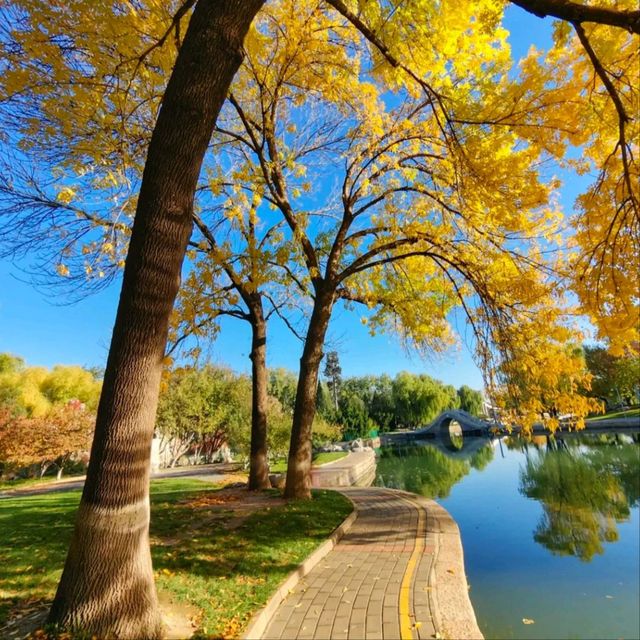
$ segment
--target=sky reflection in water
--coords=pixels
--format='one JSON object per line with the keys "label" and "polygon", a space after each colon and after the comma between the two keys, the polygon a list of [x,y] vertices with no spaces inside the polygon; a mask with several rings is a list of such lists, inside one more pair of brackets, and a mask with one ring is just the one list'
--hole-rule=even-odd
{"label": "sky reflection in water", "polygon": [[[466,437],[461,451],[455,453],[439,442],[398,450],[382,450],[378,465],[377,484],[404,489],[438,500],[453,516],[461,529],[471,598],[485,638],[640,638],[640,540],[639,521],[640,485],[640,450],[638,433],[572,436],[554,439],[543,436],[528,442],[513,437],[489,443]],[[522,618],[533,619],[535,624],[523,625]]]}

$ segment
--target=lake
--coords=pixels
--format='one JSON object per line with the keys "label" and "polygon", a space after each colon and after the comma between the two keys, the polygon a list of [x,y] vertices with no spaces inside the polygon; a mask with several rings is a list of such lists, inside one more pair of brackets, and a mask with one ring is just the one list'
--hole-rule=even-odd
{"label": "lake", "polygon": [[514,437],[501,439],[461,438],[446,443],[431,441],[404,448],[382,448],[378,461],[376,485],[407,490],[434,499],[444,506],[460,526],[471,598],[479,625],[486,638],[577,639],[640,638],[640,541],[639,518],[640,488],[640,439],[637,432],[621,434],[565,435],[554,439],[539,435],[528,441]]}

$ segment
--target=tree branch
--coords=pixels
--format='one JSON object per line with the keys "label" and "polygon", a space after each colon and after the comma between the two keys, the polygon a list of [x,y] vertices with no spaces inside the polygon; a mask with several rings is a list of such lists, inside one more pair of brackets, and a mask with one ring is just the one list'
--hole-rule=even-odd
{"label": "tree branch", "polygon": [[587,5],[566,0],[510,0],[511,3],[540,18],[550,16],[576,24],[584,22],[590,22],[622,28],[633,33],[640,34],[640,10],[632,11]]}

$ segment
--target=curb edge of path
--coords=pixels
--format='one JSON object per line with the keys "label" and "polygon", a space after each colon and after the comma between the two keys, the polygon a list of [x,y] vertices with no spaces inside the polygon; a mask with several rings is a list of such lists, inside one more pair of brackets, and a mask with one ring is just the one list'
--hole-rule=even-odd
{"label": "curb edge of path", "polygon": [[483,640],[484,636],[478,625],[474,609],[469,596],[469,586],[466,576],[463,547],[459,528],[456,522],[446,509],[435,501],[419,495],[401,492],[410,497],[427,513],[427,531],[435,534],[436,545],[433,562],[428,579],[431,609],[436,629],[443,638],[453,638],[461,640]]}
{"label": "curb edge of path", "polygon": [[309,555],[280,585],[264,606],[252,617],[246,630],[241,636],[242,640],[255,640],[262,637],[276,610],[289,593],[337,544],[353,525],[358,516],[358,510],[356,505],[349,497],[342,493],[352,504],[353,510],[347,517],[316,550]]}

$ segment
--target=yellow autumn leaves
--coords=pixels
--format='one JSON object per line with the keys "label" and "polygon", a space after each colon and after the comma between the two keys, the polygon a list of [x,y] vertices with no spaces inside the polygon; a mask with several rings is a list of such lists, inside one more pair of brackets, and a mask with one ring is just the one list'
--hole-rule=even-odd
{"label": "yellow autumn leaves", "polygon": [[[194,207],[197,221],[177,324],[190,324],[198,334],[210,335],[202,320],[216,317],[221,308],[239,312],[237,294],[229,291],[229,274],[293,307],[292,292],[302,300],[301,311],[309,311],[314,280],[329,278],[346,299],[369,306],[367,321],[372,331],[389,330],[429,351],[445,351],[455,340],[449,317],[456,307],[467,319],[496,392],[518,397],[517,410],[533,417],[552,406],[563,413],[580,414],[591,408],[572,401],[588,383],[581,360],[571,349],[582,337],[567,325],[568,313],[586,313],[615,350],[623,350],[638,342],[638,279],[640,216],[638,212],[638,37],[611,27],[587,24],[583,29],[627,116],[621,129],[620,109],[575,32],[564,22],[555,28],[553,47],[545,53],[532,50],[515,71],[503,19],[504,3],[498,0],[381,2],[349,0],[342,4],[372,33],[382,48],[327,2],[276,0],[267,2],[245,41],[246,59],[218,125]],[[63,247],[55,268],[60,276],[99,275],[122,267],[147,143],[167,77],[180,44],[180,31],[170,28],[179,3],[141,2],[120,4],[18,0],[1,9],[10,29],[0,47],[8,63],[0,83],[1,117],[10,121],[24,156],[42,161],[41,147],[49,149],[50,191],[40,184],[38,197],[48,200],[57,217],[49,232]],[[579,198],[574,219],[557,205],[562,166],[593,176],[590,187]],[[569,288],[579,297],[580,309],[569,309],[563,297]],[[205,228],[214,230],[214,242],[202,236]],[[503,400],[505,411],[516,410],[516,403]]]}

